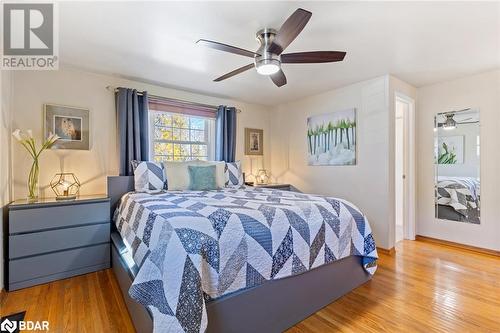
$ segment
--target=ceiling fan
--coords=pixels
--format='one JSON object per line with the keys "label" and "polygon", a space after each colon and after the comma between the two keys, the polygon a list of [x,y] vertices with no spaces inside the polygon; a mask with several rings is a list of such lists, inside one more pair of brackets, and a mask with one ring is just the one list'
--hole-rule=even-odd
{"label": "ceiling fan", "polygon": [[[442,114],[446,117],[444,122],[438,122],[437,127],[441,127],[445,130],[451,130],[456,128],[457,124],[462,124],[475,123],[478,121],[470,121],[474,119],[471,117],[463,119],[459,121],[458,121],[454,119],[455,113],[449,113],[445,114]],[[466,110],[461,110],[461,111],[465,111],[470,109],[464,109]]]}
{"label": "ceiling fan", "polygon": [[263,29],[257,32],[256,37],[261,46],[254,52],[233,46],[209,40],[201,39],[197,41],[198,44],[218,50],[249,57],[254,58],[254,62],[234,70],[215,79],[213,81],[218,82],[244,72],[255,67],[258,73],[262,75],[268,75],[277,87],[281,87],[287,83],[287,79],[281,67],[282,64],[303,63],[322,63],[342,61],[347,52],[333,51],[321,51],[290,53],[281,54],[300,33],[306,25],[311,17],[312,13],[303,9],[299,8],[286,20],[279,30],[268,28]]}

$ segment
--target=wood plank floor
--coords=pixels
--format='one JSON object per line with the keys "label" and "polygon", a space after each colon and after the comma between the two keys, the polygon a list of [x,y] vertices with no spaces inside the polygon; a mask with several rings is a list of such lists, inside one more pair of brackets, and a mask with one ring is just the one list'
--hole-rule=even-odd
{"label": "wood plank floor", "polygon": [[[395,256],[380,254],[379,268],[373,279],[290,329],[287,333],[333,332],[500,332],[500,258],[435,244],[415,241],[403,241],[398,244]],[[0,301],[0,316],[26,310],[26,320],[50,320],[50,332],[130,332],[134,331],[115,278],[111,270],[107,270],[8,293]]]}

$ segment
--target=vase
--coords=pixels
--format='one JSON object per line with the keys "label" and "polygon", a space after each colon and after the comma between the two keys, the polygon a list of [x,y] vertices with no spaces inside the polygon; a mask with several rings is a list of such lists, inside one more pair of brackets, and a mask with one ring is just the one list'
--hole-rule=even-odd
{"label": "vase", "polygon": [[31,167],[28,179],[28,198],[26,198],[30,201],[35,201],[38,199],[39,195],[39,167],[38,158],[35,158]]}

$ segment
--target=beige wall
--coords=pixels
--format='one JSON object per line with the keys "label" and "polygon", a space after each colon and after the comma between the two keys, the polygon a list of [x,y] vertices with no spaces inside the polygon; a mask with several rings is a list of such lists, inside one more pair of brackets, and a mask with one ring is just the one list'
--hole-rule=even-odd
{"label": "beige wall", "polygon": [[[10,162],[11,132],[11,110],[10,106],[11,96],[11,73],[7,71],[0,71],[0,207],[3,213],[3,207],[10,202],[11,195],[10,191],[11,171]],[[0,291],[4,287],[3,250],[3,230],[4,216],[0,212]]]}
{"label": "beige wall", "polygon": [[[41,158],[41,166],[40,183],[43,189],[42,193],[48,196],[52,195],[51,190],[47,187],[53,175],[61,170],[75,173],[82,183],[81,194],[105,193],[106,175],[117,175],[117,161],[114,94],[105,88],[109,85],[115,87],[122,86],[143,90],[147,90],[150,94],[216,105],[223,104],[238,107],[244,111],[238,115],[237,147],[236,156],[243,161],[244,169],[248,172],[249,162],[244,155],[244,127],[251,127],[264,129],[265,142],[264,151],[269,152],[269,113],[267,107],[243,103],[236,101],[191,93],[123,79],[116,77],[70,69],[55,71],[18,71],[13,74],[13,128],[32,129],[36,138],[41,140],[43,127],[43,103],[50,103],[89,108],[91,112],[91,147],[89,151],[64,150],[54,150],[45,152]],[[26,197],[26,180],[30,165],[30,159],[18,144],[13,146],[14,181],[13,192],[14,199]],[[254,169],[259,167],[264,162],[260,157],[254,160]]]}
{"label": "beige wall", "polygon": [[[272,173],[280,181],[289,182],[304,192],[328,195],[349,200],[365,213],[372,227],[377,246],[385,248],[389,246],[389,177],[389,109],[388,100],[389,76],[381,77],[347,86],[343,88],[278,106],[271,114],[271,159]],[[307,162],[307,118],[312,115],[353,108],[357,108],[357,166],[309,166]]]}
{"label": "beige wall", "polygon": [[[417,134],[418,186],[417,199],[418,203],[417,216],[417,234],[496,250],[500,250],[500,196],[498,191],[500,187],[500,175],[499,171],[500,161],[500,70],[496,70],[455,80],[419,88],[417,92]],[[480,111],[481,158],[481,224],[477,225],[434,219],[434,165],[433,161],[434,115],[441,112],[464,109],[469,107],[476,108]]]}

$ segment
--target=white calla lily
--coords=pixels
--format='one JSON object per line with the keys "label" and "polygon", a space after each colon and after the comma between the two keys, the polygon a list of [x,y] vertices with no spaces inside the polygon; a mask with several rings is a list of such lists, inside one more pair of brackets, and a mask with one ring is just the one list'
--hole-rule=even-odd
{"label": "white calla lily", "polygon": [[20,129],[16,129],[12,134],[16,140],[20,141],[24,140],[23,139],[21,135],[21,131]]}

